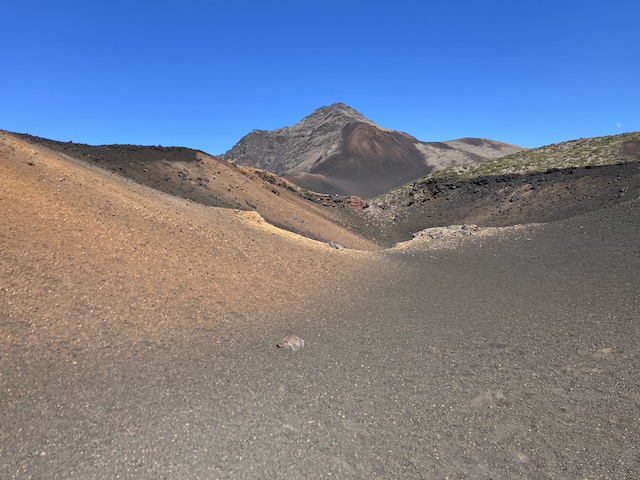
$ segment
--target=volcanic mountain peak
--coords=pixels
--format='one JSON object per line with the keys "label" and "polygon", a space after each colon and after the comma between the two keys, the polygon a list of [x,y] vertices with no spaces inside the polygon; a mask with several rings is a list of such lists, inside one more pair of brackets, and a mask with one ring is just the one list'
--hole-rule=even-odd
{"label": "volcanic mountain peak", "polygon": [[446,142],[423,142],[408,134],[381,127],[344,103],[335,103],[319,108],[294,125],[268,131],[256,129],[244,137],[230,150],[223,155],[224,159],[243,165],[267,170],[281,176],[304,188],[328,194],[355,195],[370,198],[440,168],[502,156],[523,149],[492,140],[468,138]]}
{"label": "volcanic mountain peak", "polygon": [[[336,103],[318,108],[295,125],[283,127],[272,131],[253,131],[259,134],[264,134],[275,137],[290,140],[284,144],[297,153],[307,153],[313,162],[333,151],[336,143],[340,142],[344,127],[354,123],[370,125],[378,129],[384,130],[359,112],[343,103]],[[308,162],[300,161],[300,163],[278,173],[289,173],[307,169]],[[319,152],[318,158],[312,156]],[[285,155],[290,152],[284,151]]]}
{"label": "volcanic mountain peak", "polygon": [[346,125],[354,123],[363,123],[382,129],[356,110],[343,103],[335,103],[317,109],[296,124],[269,131],[263,130],[254,130],[244,137],[230,150],[224,154],[223,158],[240,164],[264,169],[280,175],[309,170],[317,162],[337,152],[342,138],[342,131]]}

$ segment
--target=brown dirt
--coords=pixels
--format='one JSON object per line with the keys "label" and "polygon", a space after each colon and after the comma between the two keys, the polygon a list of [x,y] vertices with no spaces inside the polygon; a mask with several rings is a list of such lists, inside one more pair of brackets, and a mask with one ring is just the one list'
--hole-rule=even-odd
{"label": "brown dirt", "polygon": [[[128,315],[127,323],[136,322],[136,336],[148,335],[169,316],[167,311],[158,316],[159,297],[192,302],[196,310],[189,313],[189,322],[206,311],[206,319],[230,311],[257,312],[277,306],[288,309],[301,309],[314,293],[330,293],[335,284],[345,280],[342,273],[363,262],[356,253],[336,252],[327,245],[268,225],[259,216],[239,210],[208,207],[145,187],[104,170],[5,135],[1,145],[2,213],[1,221],[4,286],[6,299],[15,296],[8,313],[20,317],[26,311],[53,323],[45,329],[29,322],[23,325],[34,337],[56,335],[68,327],[69,318],[83,319],[83,328],[101,328],[110,312]],[[323,219],[315,220],[317,229],[329,224]],[[53,317],[67,319],[60,323],[53,321]]]}
{"label": "brown dirt", "polygon": [[416,147],[417,140],[403,133],[382,130],[377,127],[364,123],[353,123],[345,126],[342,132],[343,148],[339,153],[325,159],[305,172],[297,172],[286,177],[304,188],[341,195],[355,194],[363,198],[370,198],[401,184],[429,173],[433,168],[426,165],[424,157]]}
{"label": "brown dirt", "polygon": [[147,147],[127,145],[92,146],[81,144],[56,142],[26,135],[18,136],[34,148],[40,146],[72,159],[101,168],[121,177],[128,178],[138,183],[171,195],[190,200],[203,205],[259,212],[268,222],[285,229],[320,241],[329,242],[333,241],[349,247],[368,250],[381,248],[374,243],[350,231],[341,208],[335,208],[337,202],[330,202],[331,206],[325,206],[327,195],[313,195],[308,192],[299,192],[297,188],[266,172],[236,165],[198,151],[179,147]]}

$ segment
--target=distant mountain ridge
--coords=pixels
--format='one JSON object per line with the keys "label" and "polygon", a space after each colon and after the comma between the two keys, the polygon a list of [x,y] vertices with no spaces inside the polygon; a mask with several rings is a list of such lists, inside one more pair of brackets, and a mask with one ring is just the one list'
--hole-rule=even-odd
{"label": "distant mountain ridge", "polygon": [[319,108],[294,125],[268,131],[255,130],[246,135],[232,148],[223,155],[224,159],[243,165],[263,169],[281,176],[304,188],[323,193],[346,195],[352,194],[368,198],[384,193],[391,189],[431,172],[451,166],[497,158],[524,149],[520,147],[493,140],[474,138],[466,138],[442,142],[423,142],[406,133],[392,130],[380,126],[342,102]]}

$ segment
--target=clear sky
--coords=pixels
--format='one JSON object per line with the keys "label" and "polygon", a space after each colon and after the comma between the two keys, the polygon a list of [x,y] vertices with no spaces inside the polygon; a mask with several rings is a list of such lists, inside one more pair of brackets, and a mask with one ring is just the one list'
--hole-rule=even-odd
{"label": "clear sky", "polygon": [[383,127],[404,131],[428,142],[463,137],[486,137],[530,147],[578,138],[640,130],[640,2],[636,0],[515,0],[367,1],[335,0],[309,1],[91,0],[31,1],[5,1],[0,11],[0,128],[59,140],[95,144],[120,143],[185,146],[222,154],[252,129],[272,129],[292,124],[322,105],[343,101]]}

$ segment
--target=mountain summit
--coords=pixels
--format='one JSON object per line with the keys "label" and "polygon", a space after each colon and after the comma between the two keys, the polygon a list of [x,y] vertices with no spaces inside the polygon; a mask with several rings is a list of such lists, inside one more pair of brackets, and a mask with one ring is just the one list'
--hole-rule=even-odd
{"label": "mountain summit", "polygon": [[380,128],[356,110],[343,103],[335,103],[329,106],[320,107],[304,118],[297,124],[269,131],[261,130],[254,130],[244,137],[230,150],[224,154],[222,158],[244,165],[264,169],[279,175],[285,175],[300,171],[306,171],[312,168],[315,163],[337,152],[341,143],[343,128],[350,124],[361,123]]}
{"label": "mountain summit", "polygon": [[270,131],[254,130],[241,139],[233,148],[224,154],[222,158],[244,165],[263,169],[284,177],[302,187],[322,193],[349,195],[353,194],[366,198],[375,196],[438,169],[454,165],[499,157],[523,149],[493,140],[468,138],[444,142],[423,142],[406,133],[391,130],[381,127],[344,103],[335,103],[319,108],[296,124]]}
{"label": "mountain summit", "polygon": [[334,122],[336,123],[345,122],[349,123],[355,121],[376,125],[374,123],[359,112],[351,107],[343,103],[338,102],[328,106],[324,106],[317,109],[301,121],[299,125],[305,124],[310,125]]}

